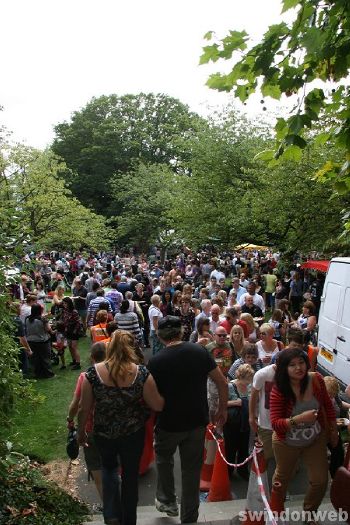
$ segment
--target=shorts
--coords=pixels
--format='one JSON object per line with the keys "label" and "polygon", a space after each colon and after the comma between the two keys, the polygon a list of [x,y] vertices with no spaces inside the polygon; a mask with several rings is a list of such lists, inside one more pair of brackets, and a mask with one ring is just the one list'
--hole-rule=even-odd
{"label": "shorts", "polygon": [[92,471],[101,470],[101,458],[94,441],[93,433],[89,433],[86,441],[89,446],[87,447],[83,447],[84,456],[87,468],[88,471]]}

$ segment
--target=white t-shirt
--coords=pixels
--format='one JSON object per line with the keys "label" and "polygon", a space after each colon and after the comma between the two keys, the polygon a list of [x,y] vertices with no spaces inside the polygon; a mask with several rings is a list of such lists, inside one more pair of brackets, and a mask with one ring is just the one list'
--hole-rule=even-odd
{"label": "white t-shirt", "polygon": [[258,341],[256,345],[257,345],[257,347],[259,355],[259,360],[260,358],[263,362],[264,364],[264,358],[269,357],[271,362],[272,357],[274,357],[277,353],[278,355],[279,349],[278,344],[276,344],[276,348],[271,352],[266,352],[263,347],[262,342],[263,341]]}
{"label": "white t-shirt", "polygon": [[215,332],[218,326],[220,326],[222,319],[219,317],[218,321],[214,321],[211,316],[210,319],[210,331],[211,329],[212,333],[216,333]]}
{"label": "white t-shirt", "polygon": [[274,383],[275,371],[276,365],[269,365],[255,372],[252,384],[253,388],[259,391],[258,416],[258,423],[261,428],[266,429],[272,430],[270,419],[270,394]]}
{"label": "white t-shirt", "polygon": [[28,317],[31,313],[31,306],[27,304],[23,304],[21,307],[20,312],[20,318],[24,324],[26,317]]}
{"label": "white t-shirt", "polygon": [[163,318],[163,315],[159,308],[156,307],[152,305],[149,309],[148,312],[148,314],[150,322],[150,330],[154,332],[155,330],[154,323],[153,321],[155,317],[158,317],[158,322],[159,320],[159,319]]}

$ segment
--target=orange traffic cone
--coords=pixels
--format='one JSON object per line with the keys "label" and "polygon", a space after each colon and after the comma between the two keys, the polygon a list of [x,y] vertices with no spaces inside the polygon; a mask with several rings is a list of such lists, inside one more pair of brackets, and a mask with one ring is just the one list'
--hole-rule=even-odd
{"label": "orange traffic cone", "polygon": [[[257,478],[258,473],[253,460],[252,460],[247,495],[245,516],[242,522],[246,525],[252,525],[263,524],[265,523],[264,514],[265,509],[258,483]],[[262,450],[261,443],[256,444],[258,466],[263,485],[267,498],[269,498],[269,489],[266,469],[267,469],[265,458],[263,452],[259,452]]]}
{"label": "orange traffic cone", "polygon": [[[230,488],[230,483],[227,466],[220,454],[219,450],[217,450],[216,453],[211,484],[208,496],[207,501],[212,502],[224,501],[228,501],[233,499]],[[224,440],[219,438],[218,443],[223,455],[225,456]]]}
{"label": "orange traffic cone", "polygon": [[150,417],[147,421],[145,427],[145,438],[144,447],[139,467],[139,475],[143,475],[147,472],[154,460],[155,455],[153,445],[153,435],[155,420],[155,415],[153,412]]}
{"label": "orange traffic cone", "polygon": [[214,426],[212,424],[208,424],[206,432],[204,447],[204,459],[201,471],[200,482],[200,491],[205,492],[209,492],[213,471],[215,458],[217,447],[216,442],[210,430],[214,430]]}

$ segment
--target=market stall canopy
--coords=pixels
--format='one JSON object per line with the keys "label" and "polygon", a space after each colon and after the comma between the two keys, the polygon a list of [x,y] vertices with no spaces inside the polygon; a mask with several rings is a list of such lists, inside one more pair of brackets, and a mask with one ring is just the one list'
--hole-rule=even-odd
{"label": "market stall canopy", "polygon": [[269,247],[265,246],[258,245],[247,243],[246,244],[242,244],[238,246],[235,247],[235,250],[265,250],[263,251],[269,250]]}
{"label": "market stall canopy", "polygon": [[309,260],[301,265],[302,270],[303,269],[311,269],[326,273],[328,270],[328,266],[329,268],[330,261],[324,260]]}

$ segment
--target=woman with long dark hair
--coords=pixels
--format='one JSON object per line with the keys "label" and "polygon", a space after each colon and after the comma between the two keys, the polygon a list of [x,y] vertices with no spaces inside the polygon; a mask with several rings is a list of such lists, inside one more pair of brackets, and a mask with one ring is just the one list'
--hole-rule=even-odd
{"label": "woman with long dark hair", "polygon": [[34,368],[35,378],[49,378],[55,375],[51,368],[51,335],[53,332],[47,319],[42,316],[42,308],[40,304],[34,304],[31,308],[31,313],[25,320],[25,325],[26,337],[33,355],[32,356],[32,360]]}
{"label": "woman with long dark hair", "polygon": [[[148,416],[148,411],[145,403],[153,410],[159,411],[163,409],[164,401],[158,391],[154,380],[145,366],[139,364],[134,348],[134,338],[132,334],[123,330],[117,330],[108,346],[106,359],[88,369],[83,383],[81,401],[78,417],[78,441],[83,446],[86,441],[85,425],[89,414],[95,403],[93,431],[95,442],[101,456],[102,466],[103,504],[104,523],[111,525],[135,525],[138,496],[138,475],[140,459],[143,451],[145,432],[145,423]],[[121,490],[119,490],[119,476],[117,470],[120,463],[122,471],[121,476]]]}
{"label": "woman with long dark hair", "polygon": [[166,291],[162,294],[161,299],[160,309],[164,317],[168,315],[173,315],[172,294],[170,290],[164,290]]}
{"label": "woman with long dark hair", "polygon": [[[275,384],[271,391],[270,402],[270,415],[272,427],[274,431],[272,441],[276,464],[273,481],[280,483],[281,497],[284,501],[289,482],[293,474],[298,459],[302,457],[307,470],[309,481],[309,487],[304,498],[304,510],[312,512],[317,510],[322,501],[327,487],[328,473],[327,450],[327,439],[334,448],[338,440],[338,435],[334,408],[325,386],[323,378],[319,373],[309,373],[310,364],[305,352],[299,348],[287,348],[278,355],[275,377]],[[315,523],[311,518],[309,523]]]}
{"label": "woman with long dark hair", "polygon": [[188,295],[183,295],[181,298],[180,308],[174,310],[174,315],[179,317],[184,330],[183,331],[183,336],[182,341],[189,341],[191,333],[193,331],[195,315],[191,307],[191,297]]}
{"label": "woman with long dark hair", "polygon": [[81,336],[82,324],[78,311],[74,309],[74,305],[73,300],[69,297],[64,297],[62,301],[63,310],[62,315],[60,319],[64,325],[64,332],[68,342],[68,347],[70,351],[72,357],[72,361],[70,365],[73,370],[77,370],[81,369],[80,362],[80,356],[78,348],[78,341]]}

